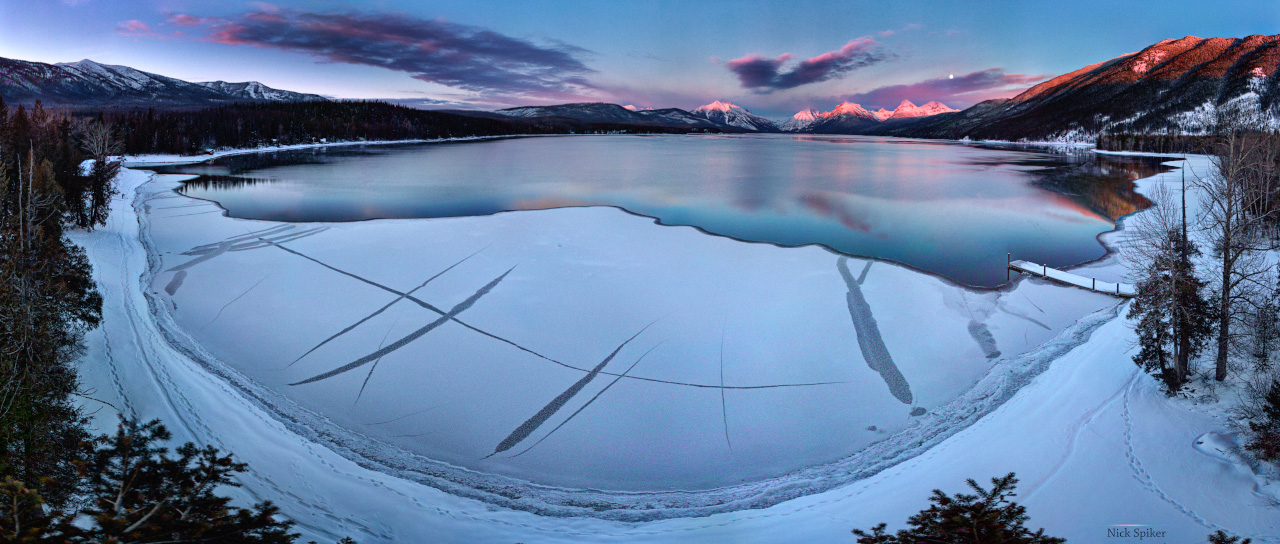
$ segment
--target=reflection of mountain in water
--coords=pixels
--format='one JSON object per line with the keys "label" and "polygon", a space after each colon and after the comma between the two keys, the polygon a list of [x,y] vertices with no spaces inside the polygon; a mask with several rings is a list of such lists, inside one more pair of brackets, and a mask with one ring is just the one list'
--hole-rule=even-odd
{"label": "reflection of mountain in water", "polygon": [[355,221],[371,219],[469,217],[509,211],[582,206],[613,206],[672,225],[695,226],[711,234],[788,246],[821,244],[843,254],[879,257],[941,274],[962,284],[996,286],[1008,279],[1002,260],[982,257],[1009,253],[1059,268],[1101,257],[1096,234],[1111,229],[1115,219],[1148,205],[1134,190],[1132,181],[1162,171],[1159,158],[1099,156],[1088,150],[1047,154],[1043,148],[827,137],[646,138],[620,137],[523,139],[441,145],[371,146],[293,150],[231,156],[155,170],[199,176],[181,189],[182,194],[218,202],[232,217],[286,222]]}
{"label": "reflection of mountain in water", "polygon": [[[1088,150],[1082,150],[1014,161],[991,162],[979,161],[973,164],[995,166],[1001,164],[1011,164],[1035,167],[1026,172],[1035,178],[1032,183],[1037,187],[1060,194],[1089,210],[1113,222],[1120,217],[1148,207],[1150,202],[1135,191],[1133,181],[1173,170],[1162,164],[1170,159],[1161,157],[1100,155]],[[1027,150],[1023,147],[1014,147],[1018,150]]]}

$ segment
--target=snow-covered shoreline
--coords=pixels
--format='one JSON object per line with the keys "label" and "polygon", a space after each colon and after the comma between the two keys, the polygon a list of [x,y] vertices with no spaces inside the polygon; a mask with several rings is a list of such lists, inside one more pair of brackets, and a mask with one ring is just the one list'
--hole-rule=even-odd
{"label": "snow-covered shoreline", "polygon": [[379,140],[324,142],[269,146],[249,148],[222,149],[201,155],[145,154],[118,157],[124,167],[137,168],[198,163],[224,157],[239,155],[337,147],[364,146],[383,146],[467,142],[528,137],[559,136],[570,136],[554,134],[550,135],[517,135],[483,136],[430,139]]}
{"label": "snow-covered shoreline", "polygon": [[[670,541],[690,539],[733,539],[762,542],[848,539],[848,529],[886,521],[895,524],[922,506],[930,487],[958,490],[964,478],[983,478],[1015,470],[1023,482],[1021,493],[1032,514],[1032,524],[1075,541],[1101,540],[1107,523],[1164,523],[1180,541],[1194,541],[1216,526],[1272,543],[1280,532],[1262,494],[1251,491],[1258,480],[1231,461],[1211,457],[1191,447],[1197,437],[1222,430],[1222,423],[1204,414],[1169,405],[1153,382],[1129,363],[1130,334],[1125,321],[1103,315],[1079,331],[1089,340],[1064,344],[1050,356],[1034,360],[1044,373],[1022,374],[1021,382],[999,373],[988,374],[1000,395],[975,389],[989,408],[964,414],[973,424],[934,433],[912,453],[865,477],[755,509],[640,523],[578,518],[553,518],[493,506],[364,468],[314,442],[326,437],[305,437],[228,382],[234,375],[215,376],[164,337],[181,328],[165,322],[149,280],[160,264],[148,245],[139,191],[152,177],[147,173],[125,169],[109,225],[92,233],[74,233],[75,240],[87,249],[104,296],[104,325],[88,337],[89,351],[82,367],[85,383],[126,414],[165,419],[179,439],[218,445],[250,463],[252,472],[244,479],[246,498],[275,500],[310,538],[330,539],[350,534],[360,541]],[[1117,256],[1083,266],[1098,276],[1123,274]],[[1201,486],[1179,487],[1181,473],[1217,483],[1209,494]],[[1138,183],[1142,190],[1172,179],[1168,173]],[[1170,417],[1180,422],[1176,428],[1155,424]],[[109,427],[113,421],[102,411],[98,424]],[[1119,230],[1103,242],[1119,244]]]}

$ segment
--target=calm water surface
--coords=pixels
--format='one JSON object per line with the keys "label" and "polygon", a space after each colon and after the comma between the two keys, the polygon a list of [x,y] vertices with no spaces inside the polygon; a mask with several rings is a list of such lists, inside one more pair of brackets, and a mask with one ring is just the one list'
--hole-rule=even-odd
{"label": "calm water surface", "polygon": [[181,190],[189,196],[216,201],[233,217],[296,222],[467,216],[571,206],[615,206],[669,225],[691,225],[713,234],[782,245],[822,244],[841,253],[890,259],[970,285],[993,286],[1005,282],[1005,255],[1064,267],[1104,255],[1095,235],[1112,229],[1116,218],[1147,205],[1133,190],[1132,181],[1162,171],[1158,159],[1046,153],[935,142],[859,137],[770,135],[701,136],[610,136],[529,138],[462,143],[324,148],[228,157],[200,164],[162,168],[160,172],[199,174]]}

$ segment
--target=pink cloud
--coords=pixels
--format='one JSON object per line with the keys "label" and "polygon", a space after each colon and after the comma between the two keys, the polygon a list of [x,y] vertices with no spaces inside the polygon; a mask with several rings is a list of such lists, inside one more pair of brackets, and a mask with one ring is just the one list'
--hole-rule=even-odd
{"label": "pink cloud", "polygon": [[122,22],[118,24],[115,30],[117,33],[129,36],[136,36],[157,37],[160,35],[155,32],[145,23],[135,19]]}
{"label": "pink cloud", "polygon": [[752,54],[728,61],[724,66],[736,75],[744,88],[753,89],[757,92],[766,93],[839,78],[854,70],[892,59],[896,56],[884,50],[880,43],[869,37],[853,39],[837,50],[824,53],[800,62],[789,70],[784,70],[783,66],[795,58],[791,53],[785,53],[773,58]]}
{"label": "pink cloud", "polygon": [[169,13],[165,15],[168,22],[177,26],[190,27],[198,26],[210,21],[212,19],[195,16],[189,14]]}
{"label": "pink cloud", "polygon": [[988,99],[1012,97],[1034,84],[1047,80],[1053,75],[1009,74],[1002,68],[991,68],[967,74],[935,78],[914,83],[880,87],[866,92],[840,96],[834,100],[855,102],[873,107],[893,108],[904,99],[919,103],[936,100],[953,107],[968,106]]}

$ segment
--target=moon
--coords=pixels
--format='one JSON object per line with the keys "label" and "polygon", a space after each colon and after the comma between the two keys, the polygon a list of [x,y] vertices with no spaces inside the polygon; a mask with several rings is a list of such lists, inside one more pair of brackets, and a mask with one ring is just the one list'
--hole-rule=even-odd
{"label": "moon", "polygon": [[949,74],[949,79],[954,79],[954,74]]}

